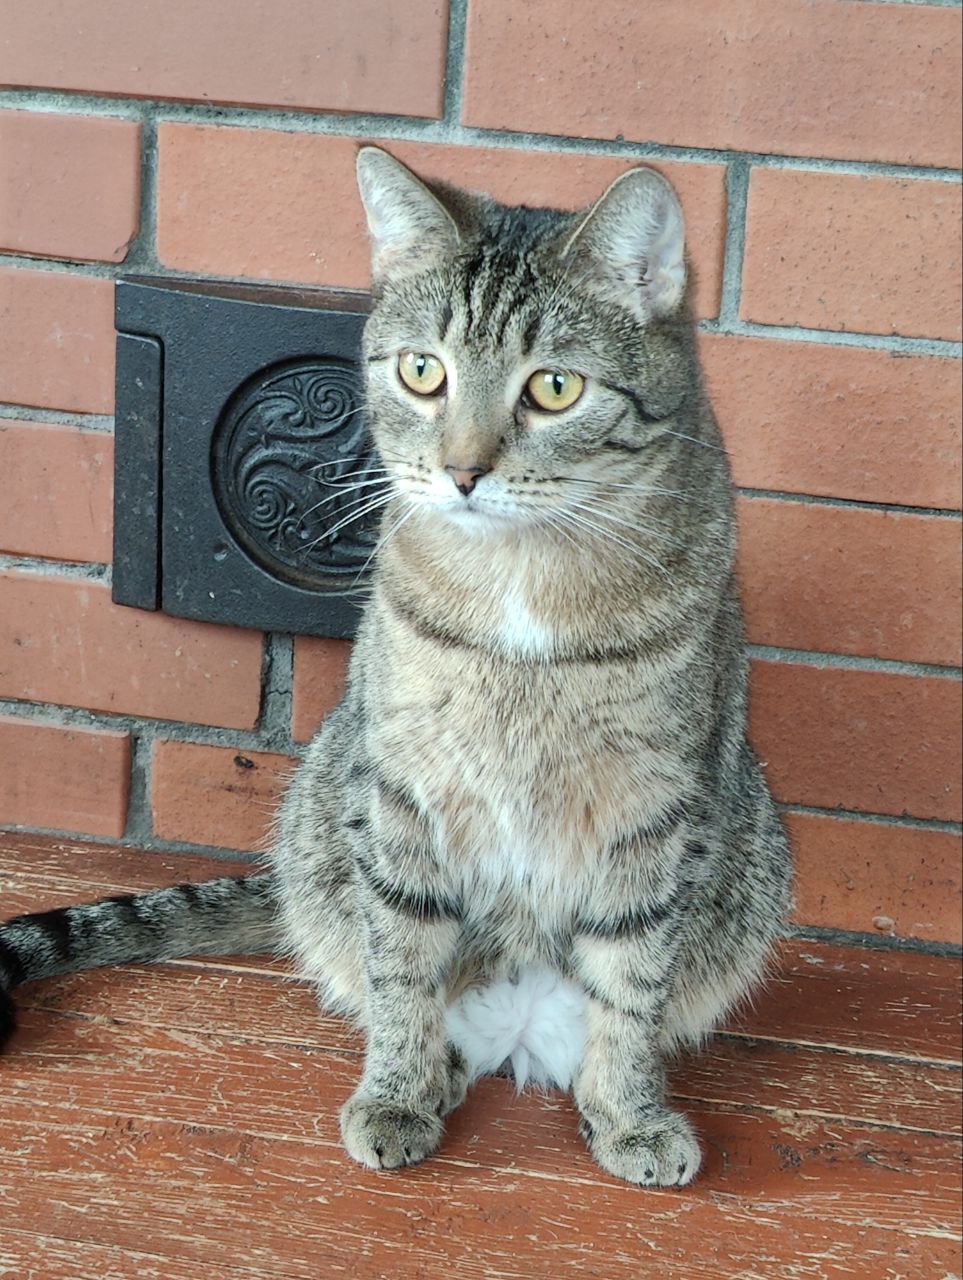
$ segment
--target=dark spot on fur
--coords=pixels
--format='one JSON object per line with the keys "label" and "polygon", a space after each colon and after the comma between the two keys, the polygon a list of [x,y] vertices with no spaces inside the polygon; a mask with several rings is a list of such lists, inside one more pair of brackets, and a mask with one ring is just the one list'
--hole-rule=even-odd
{"label": "dark spot on fur", "polygon": [[24,979],[25,975],[24,968],[16,951],[0,938],[0,989],[2,989],[2,982],[4,978],[13,986],[19,985]]}

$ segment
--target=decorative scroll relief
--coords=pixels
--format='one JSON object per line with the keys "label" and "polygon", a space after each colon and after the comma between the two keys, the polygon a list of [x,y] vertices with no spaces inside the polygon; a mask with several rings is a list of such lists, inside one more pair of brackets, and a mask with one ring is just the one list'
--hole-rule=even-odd
{"label": "decorative scroll relief", "polygon": [[381,509],[367,510],[384,492],[377,461],[365,425],[359,373],[353,365],[332,359],[316,358],[290,362],[265,370],[244,384],[228,403],[212,437],[212,486],[223,518],[240,545],[272,576],[317,591],[345,590],[364,569],[375,547]]}

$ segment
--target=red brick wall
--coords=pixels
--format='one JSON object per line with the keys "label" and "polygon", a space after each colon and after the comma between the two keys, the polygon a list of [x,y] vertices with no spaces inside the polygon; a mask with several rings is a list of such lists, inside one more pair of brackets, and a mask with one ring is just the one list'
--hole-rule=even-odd
{"label": "red brick wall", "polygon": [[956,0],[914,3],[837,0],[597,0],[588,7],[552,0],[274,0],[154,0],[35,0],[5,7],[0,43],[0,580],[0,821],[156,848],[258,848],[286,773],[341,689],[346,645],[190,623],[113,606],[109,591],[113,378],[112,282],[118,273],[194,274],[365,287],[368,260],[352,173],[357,139],[383,140],[412,165],[511,200],[581,206],[626,166],[645,158],[672,177],[687,210],[705,366],[740,488],[741,566],[754,666],[753,735],[794,838],[799,868],[797,919],[804,925],[943,941],[960,939],[960,182],[960,10]]}

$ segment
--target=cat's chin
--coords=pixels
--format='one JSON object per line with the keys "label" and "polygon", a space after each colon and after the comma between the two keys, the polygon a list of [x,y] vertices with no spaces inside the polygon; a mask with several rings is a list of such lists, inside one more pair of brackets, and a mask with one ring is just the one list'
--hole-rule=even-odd
{"label": "cat's chin", "polygon": [[452,504],[436,508],[439,515],[446,521],[474,536],[481,536],[486,534],[505,533],[518,528],[522,522],[517,514],[507,511],[503,512],[471,505],[470,501],[462,504]]}

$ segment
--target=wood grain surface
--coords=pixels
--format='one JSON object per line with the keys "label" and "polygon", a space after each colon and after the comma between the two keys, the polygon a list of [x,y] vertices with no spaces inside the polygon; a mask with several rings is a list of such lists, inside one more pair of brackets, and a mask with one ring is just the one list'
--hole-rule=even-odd
{"label": "wood grain surface", "polygon": [[[960,962],[950,957],[796,942],[785,944],[766,990],[700,1056],[677,1064],[671,1086],[700,1132],[706,1163],[697,1184],[681,1190],[643,1190],[615,1182],[594,1165],[578,1137],[572,1101],[559,1093],[517,1095],[503,1079],[483,1080],[453,1118],[437,1158],[403,1173],[375,1174],[350,1164],[338,1143],[337,1112],[360,1072],[361,1041],[340,1019],[319,1014],[310,992],[266,959],[192,961],[91,972],[38,984],[21,991],[21,1027],[0,1064],[0,1276],[5,1280],[298,1280],[530,1280],[543,1277],[691,1280],[942,1280],[960,1276]],[[0,916],[237,869],[231,864],[7,834],[0,837]]]}

